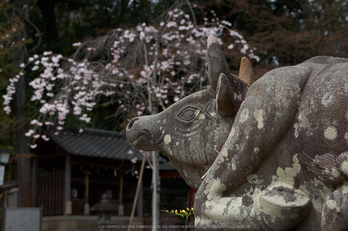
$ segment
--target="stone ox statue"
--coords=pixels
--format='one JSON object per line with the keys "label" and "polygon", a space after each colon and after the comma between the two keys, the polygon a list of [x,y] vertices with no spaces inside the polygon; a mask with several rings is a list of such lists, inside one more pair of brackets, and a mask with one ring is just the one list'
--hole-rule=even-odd
{"label": "stone ox statue", "polygon": [[134,147],[147,151],[158,150],[166,154],[190,187],[198,189],[195,199],[195,225],[197,229],[242,230],[318,230],[329,231],[348,230],[348,59],[328,57],[315,57],[296,66],[284,67],[272,70],[253,83],[253,72],[247,59],[243,58],[239,77],[230,73],[222,51],[215,37],[208,36],[208,61],[210,88],[192,94],[174,104],[159,114],[135,118],[127,125],[127,138]]}

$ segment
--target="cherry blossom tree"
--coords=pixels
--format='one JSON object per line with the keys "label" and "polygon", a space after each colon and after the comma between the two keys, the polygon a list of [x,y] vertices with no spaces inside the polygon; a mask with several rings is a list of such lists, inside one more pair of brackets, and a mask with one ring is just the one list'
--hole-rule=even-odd
{"label": "cherry blossom tree", "polygon": [[[204,17],[204,22],[201,26],[196,24],[194,11],[204,11],[197,5],[189,5],[184,1],[177,1],[172,8],[159,17],[158,21],[151,25],[141,24],[134,28],[126,29],[114,29],[102,37],[82,43],[78,42],[73,44],[78,49],[71,57],[67,57],[47,51],[40,55],[35,54],[29,58],[27,63],[19,65],[24,70],[10,80],[4,100],[4,109],[7,113],[11,112],[10,102],[15,91],[15,84],[21,77],[25,71],[34,71],[38,76],[28,84],[34,91],[30,100],[40,106],[38,117],[30,121],[32,127],[25,135],[33,138],[31,147],[35,149],[35,139],[40,137],[47,141],[46,135],[37,134],[37,128],[43,125],[50,125],[55,127],[57,134],[62,129],[68,114],[73,114],[87,124],[91,121],[92,112],[101,96],[107,97],[108,101],[102,105],[117,104],[114,117],[123,118],[125,122],[132,117],[151,112],[153,103],[157,103],[161,111],[183,97],[197,90],[204,88],[207,75],[205,62],[206,48],[206,39],[209,34],[215,34],[223,45],[220,35],[227,35],[233,39],[233,43],[228,44],[228,49],[237,50],[253,59],[258,59],[241,35],[230,28],[231,24],[226,21],[222,21],[212,12],[214,17],[210,19]],[[190,14],[184,12],[186,8],[191,9]],[[149,100],[152,94],[155,100]]]}

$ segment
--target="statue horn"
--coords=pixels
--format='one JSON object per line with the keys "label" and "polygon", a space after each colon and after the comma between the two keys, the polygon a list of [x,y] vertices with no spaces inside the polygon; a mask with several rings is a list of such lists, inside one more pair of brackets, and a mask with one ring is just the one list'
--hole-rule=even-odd
{"label": "statue horn", "polygon": [[246,82],[250,87],[255,81],[254,72],[252,66],[250,62],[246,57],[242,57],[239,72],[239,78]]}
{"label": "statue horn", "polygon": [[222,50],[217,39],[214,35],[209,35],[209,36],[207,40],[207,53],[208,69],[208,73],[209,83],[211,87],[211,88],[215,93],[220,74],[223,73],[227,76],[229,77],[231,75],[226,61]]}

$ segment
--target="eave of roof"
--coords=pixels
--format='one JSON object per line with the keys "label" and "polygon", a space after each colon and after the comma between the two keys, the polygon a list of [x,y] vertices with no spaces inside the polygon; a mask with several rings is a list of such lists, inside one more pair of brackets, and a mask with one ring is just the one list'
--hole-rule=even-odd
{"label": "eave of roof", "polygon": [[139,150],[135,149],[130,145],[125,136],[120,134],[119,132],[102,130],[96,129],[91,129],[87,128],[80,132],[74,129],[69,128],[65,128],[56,135],[52,130],[47,131],[47,136],[54,142],[64,149],[68,153],[73,155],[105,158],[116,159],[130,160],[136,158],[141,160],[143,159],[143,155]]}

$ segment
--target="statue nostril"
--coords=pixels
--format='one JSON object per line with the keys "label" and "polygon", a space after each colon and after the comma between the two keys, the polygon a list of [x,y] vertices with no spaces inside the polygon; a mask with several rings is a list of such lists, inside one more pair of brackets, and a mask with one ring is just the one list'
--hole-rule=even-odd
{"label": "statue nostril", "polygon": [[136,121],[140,119],[138,118],[133,118],[129,123],[127,127],[128,130],[131,129]]}

